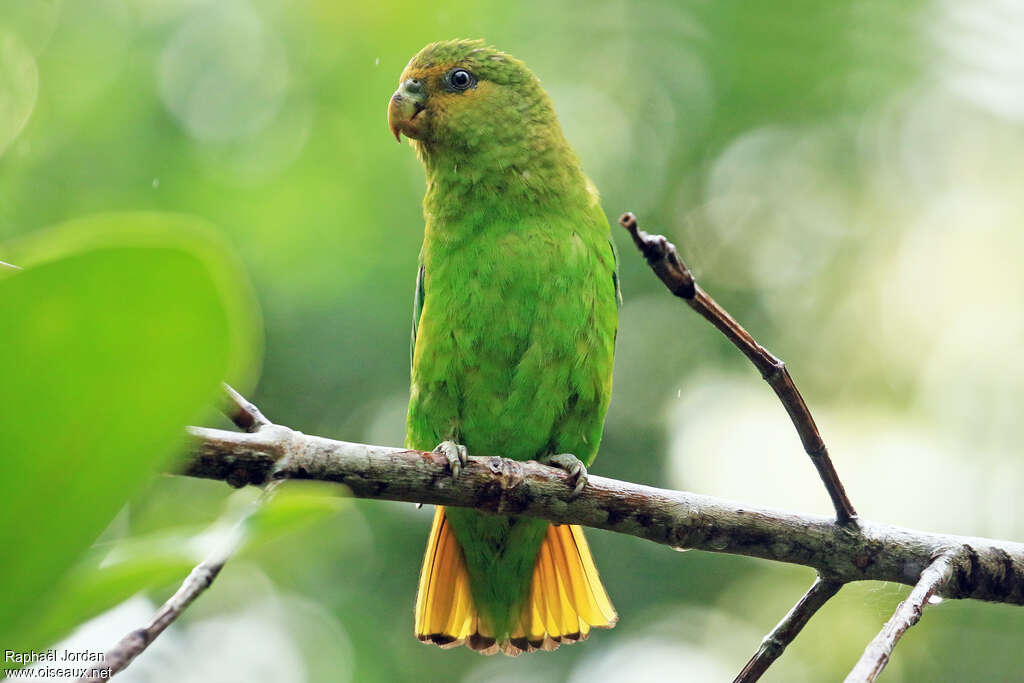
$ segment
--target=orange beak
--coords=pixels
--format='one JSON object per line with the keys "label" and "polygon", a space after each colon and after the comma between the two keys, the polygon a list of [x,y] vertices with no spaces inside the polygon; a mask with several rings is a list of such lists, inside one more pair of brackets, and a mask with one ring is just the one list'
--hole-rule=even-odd
{"label": "orange beak", "polygon": [[426,97],[422,82],[416,79],[407,79],[391,97],[388,107],[388,125],[391,132],[400,143],[402,134],[414,139],[418,137],[417,125],[415,119],[425,108]]}

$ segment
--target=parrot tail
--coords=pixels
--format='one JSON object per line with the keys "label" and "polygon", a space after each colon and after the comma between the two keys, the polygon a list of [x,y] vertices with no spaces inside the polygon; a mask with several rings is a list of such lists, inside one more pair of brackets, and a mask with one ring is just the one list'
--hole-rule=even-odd
{"label": "parrot tail", "polygon": [[612,628],[618,617],[602,585],[581,528],[576,525],[550,525],[542,542],[533,571],[529,594],[517,619],[508,633],[496,636],[480,617],[474,605],[464,555],[447,521],[443,506],[437,506],[421,573],[415,613],[415,633],[419,640],[448,648],[465,645],[482,654],[494,654],[500,651],[507,655],[516,655],[537,650],[555,650],[560,644],[584,641],[593,627]]}

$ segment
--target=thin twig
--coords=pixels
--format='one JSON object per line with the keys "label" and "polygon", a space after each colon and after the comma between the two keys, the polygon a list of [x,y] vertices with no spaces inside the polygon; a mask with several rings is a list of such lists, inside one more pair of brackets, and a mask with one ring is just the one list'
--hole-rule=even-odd
{"label": "thin twig", "polygon": [[805,449],[818,472],[832,501],[838,524],[846,524],[856,520],[857,514],[834,468],[825,444],[811,415],[784,362],[759,345],[749,333],[726,311],[701,289],[680,257],[674,245],[661,235],[651,235],[639,229],[635,216],[627,211],[618,221],[629,233],[650,267],[672,293],[681,298],[694,310],[720,330],[754,365],[778,396],[790,417]]}
{"label": "thin twig", "polygon": [[17,270],[22,270],[22,268],[16,265],[1,261],[0,262],[0,268],[7,268]]}
{"label": "thin twig", "polygon": [[192,570],[175,593],[158,610],[148,625],[128,633],[112,648],[105,653],[102,663],[94,666],[83,676],[77,679],[76,683],[102,683],[123,670],[184,612],[186,608],[210,586],[225,564],[238,549],[245,538],[244,525],[271,497],[280,482],[272,482],[264,490],[258,500],[248,505],[232,527],[229,534],[209,556]]}
{"label": "thin twig", "polygon": [[842,586],[842,582],[823,578],[819,576],[812,586],[779,623],[763,640],[759,649],[751,658],[734,680],[734,683],[751,683],[757,681],[795,638],[814,615],[827,601],[837,593]]}
{"label": "thin twig", "polygon": [[251,433],[272,423],[265,417],[257,407],[242,396],[228,384],[223,383],[223,388],[229,403],[229,408],[224,411],[226,416],[239,428]]}
{"label": "thin twig", "polygon": [[355,497],[474,508],[487,513],[531,516],[562,524],[577,524],[628,534],[670,546],[736,554],[807,566],[836,581],[877,580],[913,585],[936,551],[968,544],[975,554],[970,569],[944,590],[943,596],[1024,604],[1024,543],[929,533],[861,520],[856,528],[837,525],[831,517],[783,512],[696,494],[654,488],[592,475],[580,495],[572,499],[567,473],[549,466],[494,457],[471,457],[455,480],[443,454],[331,440],[272,425],[252,434],[194,427],[188,429],[195,439],[192,457],[180,467],[183,474],[227,481],[233,485],[260,484],[275,478],[311,479],[344,483]]}
{"label": "thin twig", "polygon": [[920,620],[924,606],[934,594],[938,593],[953,578],[956,561],[962,550],[942,553],[922,572],[919,580],[905,601],[901,602],[893,615],[880,632],[868,645],[860,659],[845,680],[845,683],[869,683],[875,680],[887,664],[895,646],[903,634]]}

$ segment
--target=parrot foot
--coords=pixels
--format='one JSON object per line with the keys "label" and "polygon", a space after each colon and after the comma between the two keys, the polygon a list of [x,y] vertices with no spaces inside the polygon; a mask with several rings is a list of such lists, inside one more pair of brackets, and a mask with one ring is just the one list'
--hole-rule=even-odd
{"label": "parrot foot", "polygon": [[568,480],[570,485],[574,486],[569,499],[575,498],[581,493],[587,482],[588,475],[587,468],[579,458],[573,454],[569,453],[562,453],[560,454],[550,455],[543,459],[543,463],[563,470],[569,474]]}
{"label": "parrot foot", "polygon": [[458,478],[461,472],[462,467],[468,463],[468,452],[466,446],[453,442],[455,441],[446,440],[438,445],[433,452],[444,455],[449,464],[453,478]]}

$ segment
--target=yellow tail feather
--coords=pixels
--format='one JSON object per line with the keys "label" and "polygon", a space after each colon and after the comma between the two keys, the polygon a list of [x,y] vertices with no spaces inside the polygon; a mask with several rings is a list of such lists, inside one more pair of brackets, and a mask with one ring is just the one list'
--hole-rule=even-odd
{"label": "yellow tail feather", "polygon": [[493,654],[500,651],[511,656],[536,650],[554,650],[563,642],[573,643],[586,639],[592,627],[612,628],[618,617],[601,583],[581,528],[575,525],[549,526],[537,557],[532,576],[530,592],[517,623],[510,634],[499,642],[481,623],[473,602],[463,553],[448,523],[442,506],[437,506],[421,572],[415,612],[415,634],[422,642],[430,642],[446,648],[464,644],[482,654]]}

